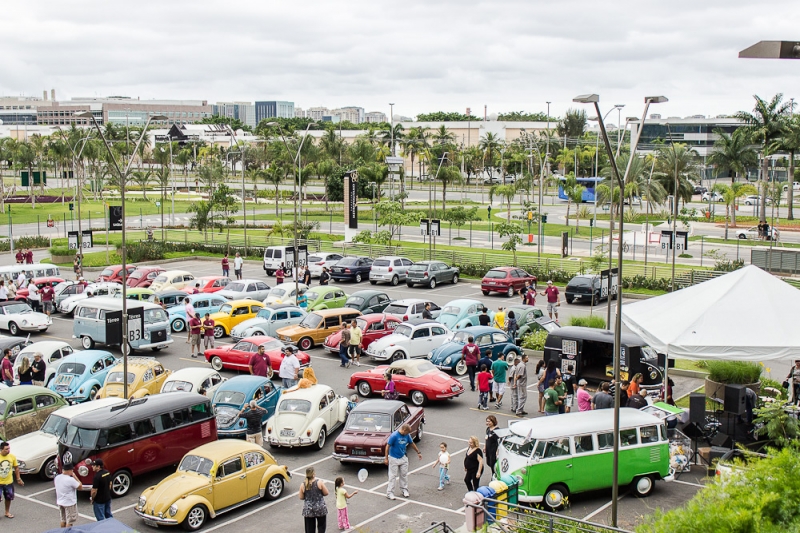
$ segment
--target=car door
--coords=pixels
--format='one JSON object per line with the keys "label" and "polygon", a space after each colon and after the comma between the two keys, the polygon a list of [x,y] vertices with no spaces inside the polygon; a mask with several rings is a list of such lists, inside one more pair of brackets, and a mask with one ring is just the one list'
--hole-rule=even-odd
{"label": "car door", "polygon": [[330,402],[326,394],[320,398],[318,406],[318,417],[323,420],[323,425],[328,428],[331,428],[331,407]]}
{"label": "car door", "polygon": [[270,381],[267,381],[260,387],[261,395],[258,401],[259,407],[263,408],[267,413],[262,418],[262,423],[264,422],[275,413],[277,401],[280,393],[276,391],[274,384]]}
{"label": "car door", "polygon": [[430,347],[432,343],[431,331],[429,326],[423,325],[415,329],[409,342],[409,348],[408,353],[409,357],[415,358],[426,357],[428,352],[432,350]]}
{"label": "car door", "polygon": [[507,335],[499,332],[496,332],[491,334],[491,341],[492,359],[498,358],[502,356],[505,350],[509,345],[509,339]]}
{"label": "car door", "polygon": [[492,337],[491,333],[487,333],[479,336],[475,339],[475,343],[478,345],[482,357],[484,356],[492,358]]}
{"label": "car door", "polygon": [[33,395],[28,397],[21,398],[12,403],[8,411],[8,415],[5,421],[4,428],[4,440],[8,441],[19,436],[35,431],[41,427],[36,425],[35,417],[34,400]]}
{"label": "car door", "polygon": [[223,358],[228,364],[237,366],[239,368],[247,369],[249,366],[249,361],[253,354],[257,349],[253,343],[246,341],[240,341],[229,351],[227,356],[222,356]]}
{"label": "car door", "polygon": [[[283,327],[287,326],[292,325],[289,319],[289,310],[278,310],[271,315],[270,320],[269,329],[274,332]],[[274,335],[271,332],[270,335]]]}
{"label": "car door", "polygon": [[239,454],[220,463],[215,474],[213,490],[213,495],[214,509],[218,511],[236,504],[244,500],[247,493],[247,476],[244,470],[242,458]]}
{"label": "car door", "polygon": [[7,311],[4,307],[0,307],[0,328],[4,329],[8,329],[9,325],[9,315],[6,314],[6,310]]}
{"label": "car door", "polygon": [[193,303],[193,306],[198,317],[203,317],[206,313],[210,313],[210,300],[205,297],[201,298],[197,298]]}
{"label": "car door", "polygon": [[378,313],[382,313],[391,302],[391,299],[385,294],[378,294],[373,299],[377,302],[372,306],[373,312]]}

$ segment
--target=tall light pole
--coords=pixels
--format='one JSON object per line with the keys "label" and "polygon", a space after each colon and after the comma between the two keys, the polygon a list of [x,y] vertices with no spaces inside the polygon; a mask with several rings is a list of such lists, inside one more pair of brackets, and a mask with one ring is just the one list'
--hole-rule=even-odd
{"label": "tall light pole", "polygon": [[[620,245],[618,249],[617,291],[618,299],[614,336],[614,375],[615,383],[620,384],[621,331],[622,327],[621,319],[622,305],[622,298],[623,250],[622,246],[624,201],[620,197]],[[612,478],[612,526],[616,527],[619,486],[619,433],[620,395],[618,390],[614,396],[614,436]],[[620,187],[620,191],[624,191],[624,182],[630,169],[641,129],[637,130],[636,140],[632,139],[630,156],[624,177],[620,177],[619,172],[603,121],[599,121],[600,128],[613,173]],[[572,101],[582,103],[593,103],[598,118],[602,116],[598,104],[600,95],[592,94],[578,96]],[[650,103],[667,102],[666,97],[661,96],[645,97],[645,107],[642,119],[643,126]],[[611,298],[611,283],[613,279],[609,271],[608,286],[608,297]]]}
{"label": "tall light pole", "polygon": [[622,140],[621,131],[621,110],[624,106],[624,104],[617,104],[613,107],[618,110],[618,121],[617,125],[618,133],[618,141],[617,154],[619,154],[621,144]]}
{"label": "tall light pole", "polygon": [[[91,139],[91,135],[86,136],[77,141],[75,147],[82,142],[81,148],[76,154],[75,149],[67,142],[65,143],[69,148],[73,155],[72,160],[73,173],[75,177],[76,181],[77,211],[79,240],[78,238],[79,248],[78,253],[82,259],[83,256],[82,229],[81,213],[82,183],[78,176],[77,167],[77,159],[79,159],[89,139]],[[65,132],[59,128],[59,131]]]}
{"label": "tall light pole", "polygon": [[541,259],[541,253],[543,245],[544,235],[542,227],[542,219],[543,189],[545,181],[549,175],[550,170],[549,159],[550,122],[550,107],[551,101],[547,101],[547,122],[546,145],[546,151],[544,159],[546,167],[546,173],[541,174],[539,182],[538,209],[538,214],[539,218],[537,226],[538,230],[537,241],[537,259]]}
{"label": "tall light pole", "polygon": [[[123,172],[119,165],[108,141],[94,115],[91,111],[74,114],[78,117],[90,118],[104,144],[110,159],[119,177],[119,184],[120,188],[122,225],[121,232],[122,241],[121,245],[122,307],[122,340],[121,349],[123,357],[123,395],[128,400],[128,382],[127,377],[129,348],[128,333],[127,292],[127,272],[125,202],[125,183],[134,159],[130,156]],[[146,135],[151,120],[168,120],[168,117],[161,115],[149,115],[140,136],[135,146],[133,153],[138,153],[138,148]]]}
{"label": "tall light pole", "polygon": [[394,130],[393,123],[393,109],[394,103],[389,103],[390,107],[390,125],[391,147],[391,154],[394,158],[395,154]]}
{"label": "tall light pole", "polygon": [[247,235],[246,212],[245,175],[245,147],[240,144],[233,130],[227,123],[226,125],[232,140],[236,142],[241,158],[241,185],[242,197],[243,219],[243,232],[245,251],[245,257],[247,254]]}

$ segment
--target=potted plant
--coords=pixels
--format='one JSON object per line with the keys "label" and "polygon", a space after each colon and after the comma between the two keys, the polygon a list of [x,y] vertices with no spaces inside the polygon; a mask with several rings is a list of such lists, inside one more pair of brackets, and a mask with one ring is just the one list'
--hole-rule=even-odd
{"label": "potted plant", "polygon": [[759,394],[761,386],[760,379],[763,368],[759,363],[739,361],[709,361],[706,366],[706,370],[708,370],[708,375],[705,380],[705,393],[707,398],[725,400],[725,385],[744,385]]}

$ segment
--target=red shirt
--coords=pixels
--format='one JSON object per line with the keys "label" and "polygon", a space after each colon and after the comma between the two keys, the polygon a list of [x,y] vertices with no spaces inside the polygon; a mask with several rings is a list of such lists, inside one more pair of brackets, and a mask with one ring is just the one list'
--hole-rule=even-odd
{"label": "red shirt", "polygon": [[28,251],[25,255],[25,260],[27,264],[33,264],[33,253],[32,251]]}
{"label": "red shirt", "polygon": [[271,367],[270,358],[266,353],[262,356],[256,353],[250,358],[249,364],[252,368],[252,373],[259,376],[268,377],[268,372]]}
{"label": "red shirt", "polygon": [[480,392],[490,392],[490,386],[489,384],[492,377],[491,373],[487,371],[477,373],[477,378]]}
{"label": "red shirt", "polygon": [[549,286],[544,291],[547,297],[548,303],[557,303],[558,301],[559,291],[557,287],[553,286]]}
{"label": "red shirt", "polygon": [[477,366],[480,354],[480,349],[476,344],[472,343],[467,343],[462,349],[462,354],[465,364],[469,366]]}
{"label": "red shirt", "polygon": [[54,291],[51,285],[47,284],[40,290],[42,302],[52,302],[54,295]]}
{"label": "red shirt", "polygon": [[25,258],[24,254],[20,251],[18,251],[15,256],[16,260],[18,263],[22,263],[23,262]]}
{"label": "red shirt", "polygon": [[275,273],[277,284],[279,284],[283,283],[285,272],[281,269],[280,269]]}
{"label": "red shirt", "polygon": [[214,331],[215,321],[209,318],[203,321],[202,324],[205,329],[204,335],[207,337],[210,337],[214,335]]}
{"label": "red shirt", "polygon": [[222,266],[224,269],[228,269],[229,263],[229,261],[227,257],[224,257],[222,260]]}
{"label": "red shirt", "polygon": [[196,317],[192,317],[189,321],[189,325],[191,332],[191,334],[200,334],[200,329],[202,324],[200,320],[195,316]]}

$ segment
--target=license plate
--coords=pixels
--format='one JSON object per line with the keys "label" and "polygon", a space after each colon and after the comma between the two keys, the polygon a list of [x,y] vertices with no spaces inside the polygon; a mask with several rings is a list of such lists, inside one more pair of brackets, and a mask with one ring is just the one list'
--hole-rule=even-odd
{"label": "license plate", "polygon": [[158,528],[158,523],[155,522],[151,520],[145,519],[143,520],[146,525],[151,527]]}
{"label": "license plate", "polygon": [[293,437],[295,436],[295,432],[292,430],[281,430],[280,435],[282,437]]}
{"label": "license plate", "polygon": [[496,282],[492,281],[489,281],[488,284],[491,285],[496,285]]}
{"label": "license plate", "polygon": [[353,449],[351,455],[366,456],[366,452],[365,450],[357,449]]}

